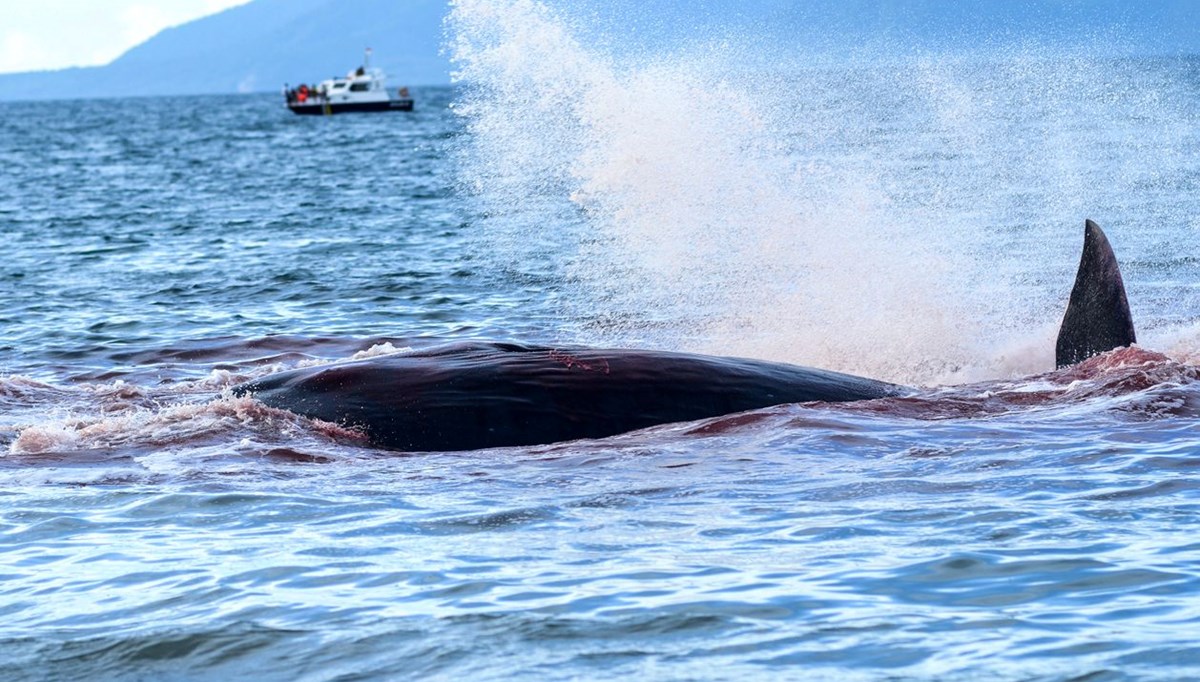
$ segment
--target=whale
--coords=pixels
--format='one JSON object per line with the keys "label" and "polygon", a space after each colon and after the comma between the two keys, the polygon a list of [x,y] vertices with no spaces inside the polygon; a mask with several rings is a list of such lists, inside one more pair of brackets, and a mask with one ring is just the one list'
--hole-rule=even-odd
{"label": "whale", "polygon": [[[658,425],[693,421],[791,403],[868,401],[914,394],[912,388],[864,377],[784,363],[656,350],[548,346],[506,342],[471,341],[450,343],[369,359],[282,371],[235,387],[234,396],[249,396],[270,407],[357,430],[376,448],[408,452],[453,451],[540,445],[583,439],[599,439]],[[1096,223],[1086,220],[1083,254],[1056,343],[1056,361],[1060,368],[1136,341],[1119,267],[1106,236]]]}
{"label": "whale", "polygon": [[1056,367],[1060,369],[1113,349],[1136,344],[1136,334],[1120,269],[1113,250],[1104,231],[1091,219],[1085,221],[1085,238],[1078,270],[1056,341]]}
{"label": "whale", "polygon": [[691,421],[787,403],[857,401],[901,395],[909,390],[889,383],[818,369],[746,359],[648,350],[551,347],[499,342],[461,342],[354,362],[282,372],[235,388],[235,395],[252,395],[262,403],[308,417],[360,429],[374,446],[403,451],[449,451],[535,445],[586,438],[602,438],[660,424]]}

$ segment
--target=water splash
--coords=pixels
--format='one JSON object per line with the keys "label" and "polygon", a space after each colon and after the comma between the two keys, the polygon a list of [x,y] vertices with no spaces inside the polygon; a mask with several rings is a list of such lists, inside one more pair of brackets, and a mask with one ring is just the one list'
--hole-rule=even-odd
{"label": "water splash", "polygon": [[[285,411],[267,407],[247,397],[232,397],[231,388],[249,380],[289,369],[352,362],[412,351],[408,346],[396,346],[391,340],[365,339],[340,341],[327,338],[308,342],[292,339],[298,345],[336,347],[349,354],[338,359],[316,357],[249,359],[188,379],[153,382],[158,364],[130,380],[120,379],[105,383],[75,383],[56,385],[17,375],[0,376],[0,402],[9,421],[0,424],[1,457],[119,450],[141,452],[165,451],[168,459],[176,449],[196,453],[215,443],[218,456],[229,454],[221,445],[242,439],[241,451],[273,453],[280,442],[325,445],[334,442],[356,444],[363,441],[363,434],[353,428],[307,419]],[[263,341],[253,340],[242,345],[217,343],[209,347],[191,344],[189,350],[202,356],[210,349],[234,355],[263,347]],[[146,356],[169,357],[178,354],[179,349],[165,349]]]}
{"label": "water splash", "polygon": [[361,441],[363,436],[356,431],[333,424],[303,418],[288,412],[267,407],[251,399],[223,395],[207,403],[174,405],[156,409],[129,409],[117,414],[94,417],[75,417],[32,424],[21,430],[8,449],[8,455],[25,455],[76,451],[145,448],[162,450],[174,447],[194,449],[209,441],[228,441],[239,435],[265,440],[290,440],[303,442],[305,438],[322,437],[332,440]]}
{"label": "water splash", "polygon": [[[972,380],[1042,371],[1053,365],[1053,335],[1078,254],[1078,228],[1088,215],[1112,226],[1124,258],[1133,263],[1183,232],[1190,248],[1200,249],[1164,187],[1187,179],[1186,153],[1196,145],[1183,82],[1170,63],[1148,72],[1118,61],[1011,46],[963,58],[887,54],[856,67],[833,65],[748,36],[699,35],[692,46],[629,59],[589,44],[581,21],[537,0],[457,0],[448,19],[457,78],[467,87],[460,108],[468,127],[463,179],[480,202],[483,237],[500,266],[518,272],[536,268],[552,275],[566,335],[591,343],[639,344],[789,360],[917,383]],[[1162,298],[1133,305],[1142,328],[1153,333],[1180,312]],[[1129,289],[1139,295],[1135,266]]]}

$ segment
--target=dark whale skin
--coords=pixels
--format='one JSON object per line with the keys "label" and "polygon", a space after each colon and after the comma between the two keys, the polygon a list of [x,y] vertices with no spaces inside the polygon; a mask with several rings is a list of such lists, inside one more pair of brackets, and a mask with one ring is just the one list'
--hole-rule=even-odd
{"label": "dark whale skin", "polygon": [[1106,235],[1096,222],[1085,220],[1085,239],[1077,274],[1056,342],[1056,367],[1061,368],[1076,364],[1101,353],[1136,343],[1136,334],[1119,265]]}
{"label": "dark whale skin", "polygon": [[909,391],[897,385],[829,371],[772,362],[661,351],[549,347],[469,341],[366,360],[284,372],[235,387],[235,395],[251,395],[264,404],[308,417],[362,429],[373,446],[402,451],[450,451],[547,444],[563,441],[602,438],[655,425],[696,420],[787,403],[856,401],[902,395]]}

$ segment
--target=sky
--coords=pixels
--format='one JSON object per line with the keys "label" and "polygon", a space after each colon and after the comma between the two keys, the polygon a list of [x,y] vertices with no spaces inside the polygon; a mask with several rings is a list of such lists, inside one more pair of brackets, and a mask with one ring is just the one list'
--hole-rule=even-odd
{"label": "sky", "polygon": [[250,0],[0,0],[0,73],[54,69],[76,66],[94,66],[108,63],[130,48],[144,41],[165,28],[177,25],[239,5],[246,4]]}

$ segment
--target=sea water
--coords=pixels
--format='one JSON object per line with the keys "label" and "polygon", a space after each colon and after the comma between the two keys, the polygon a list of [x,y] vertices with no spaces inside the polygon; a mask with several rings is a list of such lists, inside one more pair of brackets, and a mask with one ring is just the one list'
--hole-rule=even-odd
{"label": "sea water", "polygon": [[[414,90],[414,113],[297,118],[273,95],[60,101],[0,104],[0,219],[5,255],[0,261],[0,678],[7,680],[124,680],[591,679],[1183,679],[1200,675],[1200,298],[1199,61],[1106,58],[1002,48],[962,58],[916,56],[832,62],[707,43],[659,55],[617,56],[590,45],[569,23],[538,2],[463,0],[450,18],[452,52],[464,84]],[[474,452],[406,454],[374,450],[348,425],[318,424],[228,393],[233,385],[283,369],[371,357],[466,338],[674,349],[766,358],[856,372],[918,387],[914,397],[853,405],[789,405],[592,441]],[[1123,267],[1141,345],[1054,372],[1053,339],[1075,272],[1086,217],[1105,227]]]}

